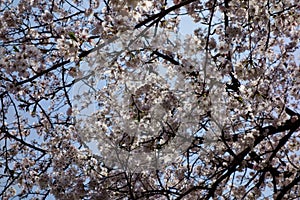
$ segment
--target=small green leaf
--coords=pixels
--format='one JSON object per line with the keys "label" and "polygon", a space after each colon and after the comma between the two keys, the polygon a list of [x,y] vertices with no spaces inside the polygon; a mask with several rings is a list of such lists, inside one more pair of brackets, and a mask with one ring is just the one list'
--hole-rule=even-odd
{"label": "small green leaf", "polygon": [[13,48],[16,52],[20,52],[18,48],[15,46],[13,46]]}
{"label": "small green leaf", "polygon": [[243,101],[242,97],[239,97],[238,99],[242,104],[243,102]]}
{"label": "small green leaf", "polygon": [[240,102],[240,103],[244,103],[243,100],[243,98],[239,96],[234,98]]}
{"label": "small green leaf", "polygon": [[69,35],[71,39],[77,42],[79,41],[77,40],[74,33],[73,32],[69,32]]}

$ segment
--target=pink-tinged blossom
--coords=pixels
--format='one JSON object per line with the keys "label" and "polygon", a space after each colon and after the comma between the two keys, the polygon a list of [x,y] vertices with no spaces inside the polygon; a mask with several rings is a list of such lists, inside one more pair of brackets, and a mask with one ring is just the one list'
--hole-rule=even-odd
{"label": "pink-tinged blossom", "polygon": [[[20,198],[27,199],[32,198],[79,199],[293,199],[299,198],[299,126],[300,122],[299,89],[299,36],[300,10],[297,1],[283,0],[242,1],[238,0],[223,1],[207,0],[203,1],[187,0],[164,1],[134,0],[88,1],[84,0],[62,1],[15,1],[5,0],[0,2],[0,141],[1,145],[0,162],[0,198],[5,199]],[[182,30],[181,24],[188,18],[196,24],[188,30]],[[183,36],[182,31],[190,33]]]}

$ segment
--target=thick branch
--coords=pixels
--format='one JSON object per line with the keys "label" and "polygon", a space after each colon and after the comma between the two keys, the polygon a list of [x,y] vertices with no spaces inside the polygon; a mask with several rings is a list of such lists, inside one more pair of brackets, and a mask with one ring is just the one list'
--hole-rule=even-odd
{"label": "thick branch", "polygon": [[[292,119],[287,120],[285,124],[277,127],[273,126],[268,126],[260,129],[260,135],[256,136],[253,147],[255,147],[256,146],[268,136],[273,135],[280,132],[289,131],[293,132],[297,130],[300,126],[300,118],[297,119],[297,120],[293,122]],[[245,156],[251,152],[251,148],[247,146],[247,148],[242,151],[242,152],[238,154],[229,167],[226,173],[224,174],[218,179],[216,181],[212,186],[206,199],[209,199],[214,196],[214,193],[219,184],[233,173],[234,173],[237,167],[237,166],[241,165],[242,161],[244,160]]]}
{"label": "thick branch", "polygon": [[298,175],[294,180],[282,189],[278,195],[277,194],[276,200],[280,200],[283,199],[284,195],[291,189],[292,189],[292,187],[298,184],[299,184],[300,180],[300,176]]}
{"label": "thick branch", "polygon": [[165,10],[163,10],[159,13],[153,15],[141,22],[135,26],[135,29],[137,29],[148,23],[152,21],[157,22],[169,13],[175,10],[180,8],[181,7],[193,2],[197,0],[187,0],[185,1],[184,1],[179,4],[173,6]]}

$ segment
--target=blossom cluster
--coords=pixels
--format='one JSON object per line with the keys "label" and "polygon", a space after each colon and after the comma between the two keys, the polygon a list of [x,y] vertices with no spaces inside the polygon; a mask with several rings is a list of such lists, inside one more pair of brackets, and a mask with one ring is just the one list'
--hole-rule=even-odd
{"label": "blossom cluster", "polygon": [[[14,198],[96,199],[299,199],[299,130],[300,124],[299,91],[300,85],[299,72],[299,38],[300,8],[297,0],[206,0],[202,1],[192,0],[155,1],[143,0],[110,0],[28,1],[0,0],[0,7],[0,173],[0,198],[5,199]],[[188,35],[181,34],[182,25],[187,20],[195,22]]]}

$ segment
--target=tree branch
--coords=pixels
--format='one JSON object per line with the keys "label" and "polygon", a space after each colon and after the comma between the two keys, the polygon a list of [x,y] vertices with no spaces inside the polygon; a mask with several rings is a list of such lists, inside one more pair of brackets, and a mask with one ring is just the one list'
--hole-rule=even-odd
{"label": "tree branch", "polygon": [[[141,22],[135,26],[135,29],[137,29],[150,22],[153,21],[156,23],[157,22],[169,13],[179,8],[195,1],[198,1],[196,0],[185,0],[187,1],[182,1],[182,2],[169,8],[165,10],[163,10],[159,13],[153,15]],[[152,24],[154,24],[153,22]]]}

